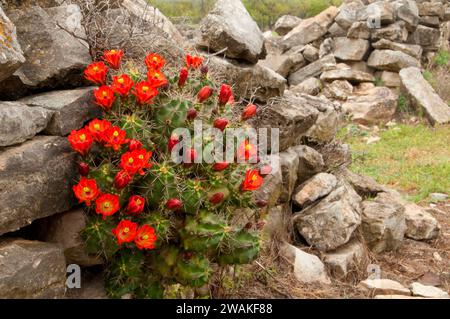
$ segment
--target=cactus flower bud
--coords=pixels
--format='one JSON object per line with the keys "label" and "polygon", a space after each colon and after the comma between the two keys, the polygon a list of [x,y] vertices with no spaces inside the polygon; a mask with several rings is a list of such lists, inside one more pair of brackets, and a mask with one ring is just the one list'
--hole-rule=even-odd
{"label": "cactus flower bud", "polygon": [[213,91],[213,89],[208,86],[204,86],[199,92],[197,96],[198,101],[199,103],[203,103],[205,101],[212,95]]}
{"label": "cactus flower bud", "polygon": [[135,215],[142,213],[144,209],[145,204],[145,200],[143,197],[136,195],[130,196],[126,210],[128,214]]}
{"label": "cactus flower bud", "polygon": [[143,144],[139,141],[135,139],[131,139],[129,142],[129,148],[128,146],[129,151],[140,150],[143,146]]}
{"label": "cactus flower bud", "polygon": [[172,211],[176,211],[182,209],[183,205],[183,204],[179,199],[171,198],[166,203],[166,208]]}
{"label": "cactus flower bud", "polygon": [[84,162],[80,162],[78,165],[78,171],[81,176],[86,177],[89,173],[90,169],[88,164]]}
{"label": "cactus flower bud", "polygon": [[247,224],[243,227],[248,230],[252,228],[253,226],[254,225],[250,222],[246,223]]}
{"label": "cactus flower bud", "polygon": [[180,70],[178,82],[179,87],[183,87],[185,85],[188,78],[188,69],[185,67],[184,67]]}
{"label": "cactus flower bud", "polygon": [[219,118],[214,121],[214,127],[222,131],[226,128],[229,123],[230,122],[226,119],[222,118]]}
{"label": "cactus flower bud", "polygon": [[179,137],[175,135],[173,135],[169,138],[168,147],[168,151],[171,152],[175,145],[179,143]]}
{"label": "cactus flower bud", "polygon": [[233,92],[231,86],[225,84],[221,84],[223,85],[221,86],[218,99],[219,99],[219,104],[221,105],[225,105],[230,99],[233,94]]}
{"label": "cactus flower bud", "polygon": [[189,109],[187,113],[187,119],[191,121],[195,119],[197,116],[197,111],[193,108],[191,109]]}
{"label": "cactus flower bud", "polygon": [[129,173],[123,170],[117,173],[114,179],[114,186],[119,190],[123,189],[124,188],[131,182],[132,178],[132,176],[128,174]]}
{"label": "cactus flower bud", "polygon": [[207,75],[209,71],[209,69],[207,65],[202,65],[202,67],[200,69],[201,73],[204,77],[207,76]]}
{"label": "cactus flower bud", "polygon": [[256,114],[257,109],[256,105],[252,104],[248,104],[244,109],[242,115],[242,120],[246,120],[252,117]]}
{"label": "cactus flower bud", "polygon": [[256,203],[256,204],[259,208],[263,208],[267,206],[268,205],[268,201],[266,200],[260,199],[262,200],[258,200]]}
{"label": "cactus flower bud", "polygon": [[215,163],[212,167],[213,170],[219,172],[217,171],[222,171],[226,169],[229,165],[230,164],[226,162],[222,162],[220,163]]}
{"label": "cactus flower bud", "polygon": [[225,196],[224,193],[220,192],[218,192],[214,194],[209,198],[209,202],[215,205],[216,205],[222,202],[223,201]]}

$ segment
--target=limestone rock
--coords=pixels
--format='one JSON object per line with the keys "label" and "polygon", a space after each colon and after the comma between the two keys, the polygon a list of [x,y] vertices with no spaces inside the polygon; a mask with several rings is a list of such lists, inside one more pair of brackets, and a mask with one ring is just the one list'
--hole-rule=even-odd
{"label": "limestone rock", "polygon": [[261,164],[271,165],[271,170],[270,174],[264,177],[264,183],[259,189],[254,192],[254,195],[257,200],[264,200],[268,202],[267,207],[274,207],[278,201],[282,193],[283,180],[282,175],[282,171],[280,162],[280,158],[278,154],[274,154],[261,159]]}
{"label": "limestone rock", "polygon": [[423,77],[420,70],[417,68],[412,67],[410,68],[406,68],[400,71],[400,76],[402,83],[403,89],[410,98],[413,104],[417,107],[423,108],[427,117],[432,124],[437,123],[441,124],[450,122],[450,108],[439,96],[430,85]]}
{"label": "limestone rock", "polygon": [[413,296],[418,296],[428,298],[432,298],[447,299],[449,298],[449,294],[441,289],[436,287],[423,285],[417,282],[415,282],[411,284],[411,289]]}
{"label": "limestone rock", "polygon": [[328,31],[331,36],[334,37],[343,37],[347,36],[348,33],[346,29],[342,28],[340,25],[335,22],[330,27]]}
{"label": "limestone rock", "polygon": [[33,137],[46,128],[52,116],[52,112],[40,107],[31,108],[20,102],[0,102],[0,147],[2,147],[21,143]]}
{"label": "limestone rock", "polygon": [[351,184],[357,193],[363,198],[368,197],[375,197],[379,193],[383,192],[387,189],[385,187],[377,183],[376,183],[374,179],[368,176],[358,174],[351,171],[347,169],[339,170],[338,176],[344,179]]}
{"label": "limestone rock", "polygon": [[438,48],[440,37],[440,31],[436,29],[421,25],[418,25],[415,31],[411,33],[408,39],[408,43],[419,45],[423,47],[423,49],[433,50],[437,50]]}
{"label": "limestone rock", "polygon": [[291,231],[290,222],[292,213],[290,209],[289,204],[282,204],[269,209],[266,219],[266,224],[264,225],[263,232],[269,236],[272,239],[281,241],[289,239]]}
{"label": "limestone rock", "polygon": [[384,39],[396,42],[403,42],[407,41],[408,37],[408,30],[407,30],[404,22],[403,21],[399,21],[386,27],[372,30],[371,37],[373,41]]}
{"label": "limestone rock", "polygon": [[352,24],[346,35],[348,38],[357,39],[370,39],[371,35],[371,30],[368,25],[367,22],[357,21]]}
{"label": "limestone rock", "polygon": [[287,150],[290,152],[294,152],[299,158],[298,176],[297,181],[298,183],[302,183],[314,175],[323,171],[325,167],[325,165],[321,154],[317,151],[312,148],[305,145],[297,145],[299,146],[292,147]]}
{"label": "limestone rock", "polygon": [[304,58],[309,62],[313,62],[319,59],[319,50],[312,45],[309,44],[304,47],[303,54]]}
{"label": "limestone rock", "polygon": [[337,184],[337,180],[335,176],[327,173],[319,173],[298,187],[295,192],[292,198],[294,202],[301,207],[313,203],[319,199],[327,195],[335,188]]}
{"label": "limestone rock", "polygon": [[340,37],[335,39],[334,40],[334,50],[333,55],[334,53],[335,58],[345,61],[360,61],[364,59],[368,53],[370,46],[369,41],[362,39],[352,39],[344,37]]}
{"label": "limestone rock", "polygon": [[421,46],[420,45],[397,43],[389,40],[383,39],[380,40],[372,44],[373,48],[381,50],[386,49],[395,51],[399,51],[409,55],[419,60],[421,58],[423,50]]}
{"label": "limestone rock", "polygon": [[279,200],[282,203],[289,202],[292,193],[296,184],[298,176],[299,159],[298,155],[292,152],[283,152],[279,154],[280,162],[282,177],[282,188],[281,186],[282,191]]}
{"label": "limestone rock", "polygon": [[396,9],[397,18],[405,22],[405,26],[409,31],[413,31],[417,26],[419,22],[419,16],[418,14],[412,6],[407,4],[402,4]]}
{"label": "limestone rock", "polygon": [[344,169],[349,166],[352,162],[352,155],[350,150],[350,146],[347,144],[343,144],[337,141],[333,141],[323,146],[320,150],[327,170],[327,171],[331,171],[335,172],[339,169]]}
{"label": "limestone rock", "polygon": [[406,231],[405,236],[412,239],[417,240],[429,240],[437,238],[439,234],[440,230],[440,226],[436,219],[429,213],[416,204],[410,203],[406,203],[405,205]]}
{"label": "limestone rock", "polygon": [[290,91],[294,93],[298,93],[298,94],[302,93],[315,96],[319,94],[322,89],[322,83],[319,79],[312,77],[311,77],[296,85],[290,88]]}
{"label": "limestone rock", "polygon": [[341,27],[342,29],[347,30],[351,27],[353,23],[357,21],[357,12],[361,9],[363,8],[363,4],[361,2],[355,1],[353,2],[344,3],[339,9],[339,12],[335,19],[337,25]]}
{"label": "limestone rock", "polygon": [[360,21],[371,21],[369,22],[375,21],[378,27],[379,23],[381,26],[388,25],[394,22],[395,18],[395,12],[392,3],[385,1],[375,1],[357,11],[357,19]]}
{"label": "limestone rock", "polygon": [[[28,141],[16,147],[5,148],[0,154],[0,203],[0,235],[9,232],[14,231],[29,224],[34,220],[52,215],[70,209],[74,203],[71,185],[76,175],[75,154],[71,149],[66,138],[47,136],[37,136],[32,140]],[[14,191],[10,191],[13,184]]]}
{"label": "limestone rock", "polygon": [[293,69],[297,69],[302,67],[306,62],[301,52],[290,53],[292,54],[285,53],[287,54],[268,54],[264,60],[261,60],[257,63],[274,71],[282,76],[286,78],[290,74]]}
{"label": "limestone rock", "polygon": [[341,279],[346,277],[351,270],[356,270],[362,266],[366,262],[368,257],[365,251],[364,245],[356,239],[352,239],[351,241],[335,250],[324,254],[323,260],[325,264],[330,270],[334,277]]}
{"label": "limestone rock", "polygon": [[401,80],[399,74],[395,72],[386,71],[382,71],[375,75],[382,81],[383,85],[388,87],[397,88],[401,86]]}
{"label": "limestone rock", "polygon": [[359,287],[366,290],[370,290],[373,294],[378,295],[393,295],[391,294],[409,296],[411,295],[411,291],[398,282],[388,279],[366,279],[368,280],[361,281],[358,286]]}
{"label": "limestone rock", "polygon": [[336,65],[335,57],[331,54],[325,56],[318,60],[308,65],[293,73],[291,73],[288,79],[290,85],[295,85],[299,84],[305,80],[310,77],[316,77],[320,75],[325,67]]}
{"label": "limestone rock", "polygon": [[264,38],[256,22],[253,20],[240,0],[218,0],[214,7],[202,21],[201,24],[202,39],[199,45],[215,52],[220,51],[226,48],[226,57],[243,59],[255,64],[260,58],[264,58],[265,54],[264,45]]}
{"label": "limestone rock", "polygon": [[424,16],[420,17],[419,23],[422,25],[433,28],[439,28],[440,26],[440,21],[439,17],[435,16]]}
{"label": "limestone rock", "polygon": [[0,241],[0,283],[0,298],[5,299],[48,299],[61,298],[64,296],[66,277],[66,265],[63,254],[57,245],[46,243],[16,239],[17,240],[8,239]]}
{"label": "limestone rock", "polygon": [[284,15],[278,19],[274,26],[274,30],[278,35],[283,36],[287,34],[288,33],[300,23],[303,20],[295,16],[289,15]]}
{"label": "limestone rock", "polygon": [[334,69],[336,70],[331,70],[323,72],[320,78],[322,81],[331,82],[337,80],[345,80],[355,84],[363,82],[372,82],[376,79],[371,74],[364,72],[351,69]]}
{"label": "limestone rock", "polygon": [[325,87],[324,91],[324,95],[328,98],[336,100],[340,100],[345,101],[351,95],[353,91],[353,87],[351,83],[346,80],[336,80],[327,84]]}
{"label": "limestone rock", "polygon": [[444,13],[444,6],[442,2],[436,1],[427,1],[429,2],[424,2],[418,3],[419,15],[422,16],[435,16],[442,17]]}

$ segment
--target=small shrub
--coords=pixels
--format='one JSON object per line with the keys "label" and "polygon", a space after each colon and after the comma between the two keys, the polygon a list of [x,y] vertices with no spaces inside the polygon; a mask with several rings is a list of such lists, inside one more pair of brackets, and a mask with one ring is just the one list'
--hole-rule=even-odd
{"label": "small shrub", "polygon": [[450,52],[448,51],[439,51],[434,59],[434,64],[439,67],[447,66],[449,64],[450,60]]}

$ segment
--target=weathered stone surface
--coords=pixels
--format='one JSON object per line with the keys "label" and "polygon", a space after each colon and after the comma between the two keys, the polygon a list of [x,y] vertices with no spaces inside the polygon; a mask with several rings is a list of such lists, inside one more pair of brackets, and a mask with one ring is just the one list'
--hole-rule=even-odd
{"label": "weathered stone surface", "polygon": [[214,74],[221,77],[228,83],[235,83],[234,91],[236,96],[246,98],[252,97],[262,102],[265,102],[273,97],[282,96],[285,89],[286,80],[280,75],[274,71],[268,68],[258,64],[254,65],[245,64],[216,57],[211,57],[209,64],[211,70],[214,70]]}
{"label": "weathered stone surface", "polygon": [[281,254],[287,258],[294,266],[294,273],[295,277],[299,282],[304,283],[322,283],[327,284],[331,283],[331,282],[328,276],[324,265],[317,256],[305,253],[300,249],[285,242],[281,248]]}
{"label": "weathered stone surface", "polygon": [[290,201],[291,195],[293,191],[297,181],[298,176],[299,158],[297,154],[292,152],[283,152],[279,154],[282,177],[282,181],[281,194],[279,200],[282,204]]}
{"label": "weathered stone surface", "polygon": [[312,45],[311,46],[310,44],[305,46],[303,53],[304,58],[309,62],[313,62],[319,59],[319,50]]}
{"label": "weathered stone surface", "polygon": [[323,171],[325,167],[323,159],[321,154],[317,151],[312,148],[305,145],[297,145],[299,146],[292,147],[287,150],[290,152],[294,152],[299,158],[298,176],[297,181],[298,183],[302,183],[314,175]]}
{"label": "weathered stone surface", "polygon": [[422,297],[415,297],[402,295],[394,294],[392,295],[377,295],[372,299],[378,299],[382,300],[389,299],[387,300],[398,299],[411,299],[415,300],[420,299],[426,299]]}
{"label": "weathered stone surface", "polygon": [[220,51],[226,48],[226,56],[232,58],[237,58],[246,60],[252,63],[256,63],[261,58],[265,58],[264,42],[264,38],[256,22],[253,20],[240,0],[220,0],[216,2],[215,6],[201,22],[201,26],[202,38],[199,44],[202,47],[206,47],[213,51]]}
{"label": "weathered stone surface", "polygon": [[350,96],[342,106],[343,111],[351,115],[353,121],[363,124],[367,124],[386,123],[390,121],[395,113],[397,105],[397,97],[389,88],[383,87],[374,87],[370,89],[360,93],[361,95]]}
{"label": "weathered stone surface", "polygon": [[281,152],[292,146],[299,144],[302,137],[316,121],[319,113],[314,107],[307,103],[306,99],[298,96],[291,95],[270,100],[266,106],[258,111],[256,122],[256,126],[262,128],[266,127],[279,128],[279,148]]}
{"label": "weathered stone surface", "polygon": [[52,116],[52,112],[40,107],[31,108],[24,104],[19,102],[0,102],[0,147],[21,143],[33,137],[46,128]]}
{"label": "weathered stone surface", "polygon": [[254,195],[257,200],[264,200],[268,202],[267,207],[274,207],[278,201],[282,193],[282,188],[283,182],[281,164],[280,157],[278,154],[274,154],[261,159],[261,165],[271,165],[271,170],[270,174],[264,177],[264,183],[259,189],[254,192]]}
{"label": "weathered stone surface", "polygon": [[323,72],[320,78],[323,81],[329,82],[337,80],[346,80],[350,82],[355,84],[363,82],[372,82],[376,79],[371,74],[364,72],[351,69],[334,69],[336,70],[331,70]]}
{"label": "weathered stone surface", "polygon": [[334,42],[332,38],[327,38],[320,44],[319,49],[319,58],[323,58],[325,56],[333,53],[334,47]]}
{"label": "weathered stone surface", "polygon": [[289,15],[284,15],[278,19],[274,26],[274,30],[278,35],[283,36],[287,34],[288,33],[300,23],[303,20],[295,16]]}
{"label": "weathered stone surface", "polygon": [[402,4],[396,9],[397,18],[405,22],[405,26],[409,31],[413,31],[417,26],[419,22],[419,16],[417,12],[414,10],[417,8],[412,8],[412,5],[406,4]]}
{"label": "weathered stone surface", "polygon": [[440,21],[439,17],[435,16],[421,16],[419,22],[420,24],[426,26],[433,28],[439,28],[440,24]]}
{"label": "weathered stone surface", "polygon": [[358,174],[351,171],[347,169],[343,169],[338,172],[338,176],[342,178],[352,185],[355,190],[360,196],[365,197],[375,197],[379,193],[383,192],[387,189],[385,187],[377,183],[376,183],[374,179],[368,176]]}
{"label": "weathered stone surface", "polygon": [[362,39],[352,39],[344,37],[341,37],[334,39],[334,50],[333,55],[334,53],[335,58],[346,61],[360,61],[366,58],[370,47],[369,41]]}
{"label": "weathered stone surface", "polygon": [[305,80],[299,84],[294,86],[289,89],[293,93],[299,94],[302,93],[315,96],[319,94],[322,89],[322,83],[319,79],[312,77],[310,77]]}
{"label": "weathered stone surface", "polygon": [[411,284],[411,289],[413,296],[418,296],[428,298],[432,298],[447,299],[449,298],[449,294],[441,289],[436,287],[423,285],[417,282],[415,282]]}
{"label": "weathered stone surface", "polygon": [[89,299],[87,300],[96,299],[108,299],[105,288],[105,282],[103,273],[91,273],[87,270],[82,270],[82,276],[81,280],[82,284],[80,289],[68,289],[66,293],[66,299]]}
{"label": "weathered stone surface", "polygon": [[442,17],[444,13],[444,6],[442,2],[438,1],[427,1],[429,2],[424,2],[418,3],[419,15],[422,16],[435,16]]}
{"label": "weathered stone surface", "polygon": [[415,31],[409,35],[408,39],[408,43],[415,44],[419,45],[423,47],[423,49],[434,50],[438,50],[440,35],[440,31],[436,29],[421,25],[418,25]]}
{"label": "weathered stone surface", "polygon": [[282,204],[269,209],[266,219],[266,224],[264,225],[263,232],[268,235],[272,239],[281,241],[285,240],[289,240],[290,234],[292,230],[290,226],[291,217],[292,213],[289,204]]}
{"label": "weathered stone surface", "polygon": [[370,74],[374,74],[374,70],[372,68],[368,67],[366,61],[352,61],[354,62],[348,61],[350,62],[346,62],[346,63],[352,70],[364,72]]}
{"label": "weathered stone surface", "polygon": [[369,247],[373,252],[378,253],[385,251],[397,249],[401,244],[406,230],[404,207],[389,195],[386,193],[379,193],[373,201],[367,200],[362,203],[363,210],[362,215],[362,226],[363,234]]}
{"label": "weathered stone surface", "polygon": [[353,189],[348,185],[344,183],[339,183],[336,189],[314,206],[309,207],[294,215],[293,222],[299,232],[309,244],[322,251],[328,251],[333,250],[343,245],[348,242],[355,229],[361,224],[361,207],[360,209],[361,199]]}
{"label": "weathered stone surface", "polygon": [[64,296],[66,276],[66,266],[63,253],[57,245],[46,243],[18,239],[14,240],[0,240],[0,298],[11,299],[46,299],[61,298]]}
{"label": "weathered stone surface", "polygon": [[383,39],[380,40],[372,44],[373,48],[381,50],[386,49],[395,51],[399,51],[407,54],[419,60],[421,58],[423,50],[421,46],[420,45],[397,43],[389,40]]}
{"label": "weathered stone surface", "polygon": [[376,295],[390,295],[394,294],[398,295],[411,296],[411,291],[399,283],[395,281],[388,279],[367,279],[359,283],[358,287],[362,289],[369,290]]}
{"label": "weathered stone surface", "polygon": [[359,39],[370,39],[371,35],[371,30],[366,22],[361,21],[357,21],[352,24],[346,35],[348,38]]}
{"label": "weathered stone surface", "polygon": [[33,108],[38,105],[38,109],[43,108],[47,109],[53,113],[53,117],[44,132],[50,135],[55,135],[64,136],[68,134],[73,130],[81,128],[85,122],[96,117],[100,117],[102,113],[100,108],[93,103],[93,87],[72,90],[54,91],[24,98],[19,101]]}
{"label": "weathered stone surface", "polygon": [[[76,4],[45,9],[38,7],[32,7],[19,10],[12,10],[8,12],[9,17],[17,27],[17,36],[24,53],[26,61],[13,75],[0,84],[0,99],[16,99],[34,90],[63,87],[73,87],[83,84],[82,71],[91,61],[87,44],[71,35],[74,34],[82,38],[86,36],[81,26],[81,14],[80,9]],[[60,28],[58,24],[66,28],[69,32]]]}
{"label": "weathered stone surface", "polygon": [[403,21],[399,21],[386,27],[377,29],[373,29],[371,35],[371,39],[374,41],[382,39],[384,39],[396,42],[403,42],[407,41],[408,37],[408,30],[407,30],[404,22]]}
{"label": "weathered stone surface", "polygon": [[326,85],[323,94],[328,98],[335,100],[341,100],[345,101],[352,93],[353,91],[353,87],[351,83],[346,80],[336,80],[332,82],[327,84]]}
{"label": "weathered stone surface", "polygon": [[75,163],[74,159],[75,155],[72,151],[66,138],[47,136],[37,136],[32,140],[28,141],[19,146],[5,148],[0,154],[0,203],[0,234],[13,231],[29,224],[36,219],[52,215],[56,213],[66,211],[71,208],[74,202],[71,185],[76,175]]}
{"label": "weathered stone surface", "polygon": [[336,63],[334,56],[330,54],[325,56],[318,60],[308,65],[293,73],[291,73],[288,79],[290,85],[295,85],[299,84],[305,80],[310,77],[318,77],[322,72],[322,68],[330,66],[337,64]]}
{"label": "weathered stone surface", "polygon": [[351,27],[353,23],[357,21],[357,12],[361,9],[363,8],[363,4],[361,2],[355,1],[353,2],[345,3],[339,8],[339,12],[335,19],[337,25],[339,25],[342,29],[347,30]]}
{"label": "weathered stone surface", "polygon": [[407,237],[416,240],[428,240],[437,238],[439,234],[440,230],[440,226],[437,220],[429,213],[416,204],[410,203],[405,203],[405,209],[406,227],[407,227],[405,235]]}
{"label": "weathered stone surface", "polygon": [[381,24],[381,26],[388,25],[394,22],[395,18],[395,14],[393,5],[389,2],[383,1],[375,1],[357,11],[357,19],[360,21],[366,21],[375,22],[376,25]]}
{"label": "weathered stone surface", "polygon": [[423,108],[427,117],[432,124],[437,123],[441,124],[450,122],[450,107],[443,101],[426,80],[422,76],[420,69],[412,67],[410,68],[406,68],[400,71],[400,76],[402,83],[403,89],[410,98],[412,103],[417,107]]}
{"label": "weathered stone surface", "polygon": [[343,28],[338,24],[335,21],[330,27],[328,31],[331,36],[334,37],[342,37],[347,35],[347,30]]}
{"label": "weathered stone surface", "polygon": [[6,79],[14,73],[25,61],[21,47],[17,39],[16,29],[14,25],[4,13],[0,6],[0,52],[2,53],[0,56],[0,82]]}
{"label": "weathered stone surface", "polygon": [[362,266],[367,260],[367,255],[364,246],[356,239],[352,239],[351,241],[335,250],[324,254],[323,261],[330,270],[333,276],[339,279],[343,279],[348,275],[351,270],[356,270]]}
{"label": "weathered stone surface", "polygon": [[289,54],[288,53],[284,54],[268,54],[264,60],[257,61],[259,62],[257,63],[272,70],[276,72],[282,76],[286,78],[294,68],[296,70],[307,64],[301,52],[294,52]]}
{"label": "weathered stone surface", "polygon": [[380,79],[384,86],[390,87],[397,88],[401,86],[401,80],[399,74],[395,72],[385,71],[384,71],[377,73],[375,76]]}
{"label": "weathered stone surface", "polygon": [[399,51],[387,50],[374,50],[370,56],[367,62],[369,66],[380,70],[384,70],[397,72],[404,68],[413,67],[420,67],[420,62],[416,59],[404,53]]}
{"label": "weathered stone surface", "polygon": [[90,256],[85,251],[85,245],[83,240],[81,237],[81,232],[86,226],[87,219],[82,208],[77,208],[67,212],[55,215],[48,218],[37,221],[39,232],[39,240],[46,242],[58,244],[64,253],[67,264],[76,264],[82,266],[90,266],[102,264],[103,262],[102,258],[98,256]]}
{"label": "weathered stone surface", "polygon": [[298,45],[304,45],[312,42],[320,38],[327,33],[328,28],[334,20],[338,12],[337,7],[331,6],[314,17],[307,19],[303,20],[293,29],[289,33],[284,36],[283,41],[283,45],[288,49]]}
{"label": "weathered stone surface", "polygon": [[292,198],[294,202],[301,207],[313,203],[319,199],[327,195],[335,188],[337,184],[337,180],[335,176],[331,174],[325,173],[319,173],[301,185],[296,189],[294,194]]}

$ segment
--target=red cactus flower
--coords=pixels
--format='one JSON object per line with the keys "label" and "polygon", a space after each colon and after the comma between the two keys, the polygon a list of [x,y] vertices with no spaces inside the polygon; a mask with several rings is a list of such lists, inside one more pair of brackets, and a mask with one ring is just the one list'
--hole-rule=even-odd
{"label": "red cactus flower", "polygon": [[100,142],[103,140],[103,135],[112,125],[108,120],[102,119],[104,120],[94,119],[87,125],[87,128],[93,137],[95,141]]}
{"label": "red cactus flower", "polygon": [[172,211],[176,211],[182,209],[183,207],[183,203],[179,199],[171,198],[166,203],[166,208]]}
{"label": "red cactus flower", "polygon": [[179,87],[183,87],[185,84],[188,78],[188,69],[185,67],[183,67],[180,71],[179,75],[178,82]]}
{"label": "red cactus flower", "polygon": [[195,149],[191,148],[189,149],[187,149],[184,156],[184,165],[186,166],[190,166],[194,164],[197,157],[197,152]]}
{"label": "red cactus flower", "polygon": [[199,103],[203,103],[205,101],[212,95],[213,91],[213,89],[208,86],[204,86],[199,92],[197,96],[198,100]]}
{"label": "red cactus flower", "polygon": [[124,97],[128,96],[134,84],[134,83],[130,76],[126,74],[122,74],[122,75],[113,77],[113,82],[112,87],[113,91],[119,94]]}
{"label": "red cactus flower", "polygon": [[88,153],[93,143],[93,138],[88,129],[83,128],[77,131],[75,130],[71,131],[70,135],[68,136],[68,140],[73,150],[84,156]]}
{"label": "red cactus flower", "polygon": [[102,140],[105,144],[105,147],[109,147],[113,148],[114,151],[118,151],[122,145],[128,143],[128,139],[126,139],[126,132],[118,127],[114,126],[112,126],[104,132],[102,136]]}
{"label": "red cactus flower", "polygon": [[104,50],[103,59],[103,60],[107,62],[112,69],[118,70],[120,67],[120,63],[124,53],[123,54],[123,50],[119,50],[111,49],[113,50],[105,51]]}
{"label": "red cactus flower", "polygon": [[126,210],[127,213],[132,215],[136,215],[142,213],[144,209],[145,204],[145,200],[143,197],[136,195],[130,196]]}
{"label": "red cactus flower", "polygon": [[157,96],[158,92],[156,88],[152,86],[152,84],[146,81],[143,81],[137,84],[136,83],[135,89],[133,92],[134,96],[135,94],[136,99],[139,104],[150,104],[153,102],[152,99]]}
{"label": "red cactus flower", "polygon": [[213,170],[216,171],[222,171],[226,169],[229,165],[229,163],[225,162],[221,162],[219,163],[215,163],[212,167]]}
{"label": "red cactus flower", "polygon": [[224,193],[220,192],[218,192],[214,194],[209,198],[209,202],[215,205],[219,204],[220,203],[224,200]]}
{"label": "red cactus flower", "polygon": [[213,124],[214,127],[222,131],[224,131],[227,126],[228,126],[229,122],[227,119],[221,118],[219,118],[215,120]]}
{"label": "red cactus flower", "polygon": [[246,140],[240,144],[237,151],[237,158],[239,162],[246,161],[256,159],[258,151],[256,146],[251,144],[248,140]]}
{"label": "red cactus flower", "polygon": [[187,119],[191,121],[195,119],[196,118],[198,114],[196,109],[192,108],[193,109],[189,109],[187,113]]}
{"label": "red cactus flower", "polygon": [[143,169],[150,168],[152,165],[150,161],[152,155],[152,151],[147,151],[144,149],[140,149],[129,152],[124,153],[121,157],[120,167],[131,175],[133,175],[138,172],[142,176],[144,173]]}
{"label": "red cactus flower", "polygon": [[164,74],[161,71],[153,69],[150,69],[147,74],[147,77],[148,81],[153,87],[158,88],[168,84],[168,81]]}
{"label": "red cactus flower", "polygon": [[203,58],[199,56],[196,56],[186,55],[186,65],[188,68],[197,69],[201,67],[203,63]]}
{"label": "red cactus flower", "polygon": [[102,194],[97,198],[96,203],[96,213],[102,215],[104,220],[108,216],[110,216],[116,213],[120,208],[119,200],[119,196],[118,195],[108,194]]}
{"label": "red cactus flower", "polygon": [[94,95],[97,106],[98,104],[104,111],[108,111],[110,110],[115,99],[114,91],[108,86],[104,85],[94,90]]}
{"label": "red cactus flower", "polygon": [[129,142],[129,146],[128,149],[129,151],[140,150],[143,146],[143,145],[140,141],[135,139],[131,139]]}
{"label": "red cactus flower", "polygon": [[90,206],[91,201],[95,200],[95,199],[99,194],[99,190],[97,186],[96,181],[93,179],[88,179],[84,177],[82,177],[78,184],[73,186],[73,191],[76,197],[79,201],[80,203],[84,201],[87,206]]}
{"label": "red cactus flower", "polygon": [[155,247],[155,243],[157,239],[154,228],[148,225],[144,224],[138,229],[137,234],[134,241],[138,249],[142,250],[143,249],[154,249]]}
{"label": "red cactus flower", "polygon": [[179,137],[174,134],[169,138],[168,146],[168,150],[170,154],[171,153],[173,148],[180,142]]}
{"label": "red cactus flower", "polygon": [[252,191],[256,190],[262,186],[263,182],[263,178],[259,175],[259,171],[254,169],[251,169],[246,172],[246,174],[245,178],[241,185],[241,190],[246,191]]}
{"label": "red cactus flower", "polygon": [[147,65],[148,69],[160,70],[164,66],[166,62],[164,58],[159,55],[155,53],[149,53],[145,59],[145,64]]}
{"label": "red cactus flower", "polygon": [[128,220],[121,220],[120,222],[112,232],[116,237],[117,239],[118,245],[120,245],[124,243],[129,243],[134,241],[137,234],[138,225],[135,223]]}
{"label": "red cactus flower", "polygon": [[226,84],[222,84],[219,95],[218,100],[219,98],[219,104],[221,105],[225,105],[229,101],[233,94],[232,87]]}
{"label": "red cactus flower", "polygon": [[80,162],[79,164],[78,162],[78,171],[81,176],[86,177],[89,173],[90,169],[88,164],[84,162]]}
{"label": "red cactus flower", "polygon": [[253,104],[249,104],[244,108],[241,118],[242,116],[242,120],[246,120],[256,115],[257,110],[257,106]]}
{"label": "red cactus flower", "polygon": [[95,84],[101,85],[105,83],[108,70],[107,66],[102,62],[94,62],[87,67],[84,72],[84,75],[86,79]]}
{"label": "red cactus flower", "polygon": [[114,185],[116,189],[120,190],[124,188],[131,182],[132,178],[132,177],[127,171],[123,170],[120,170],[116,175],[114,179]]}

